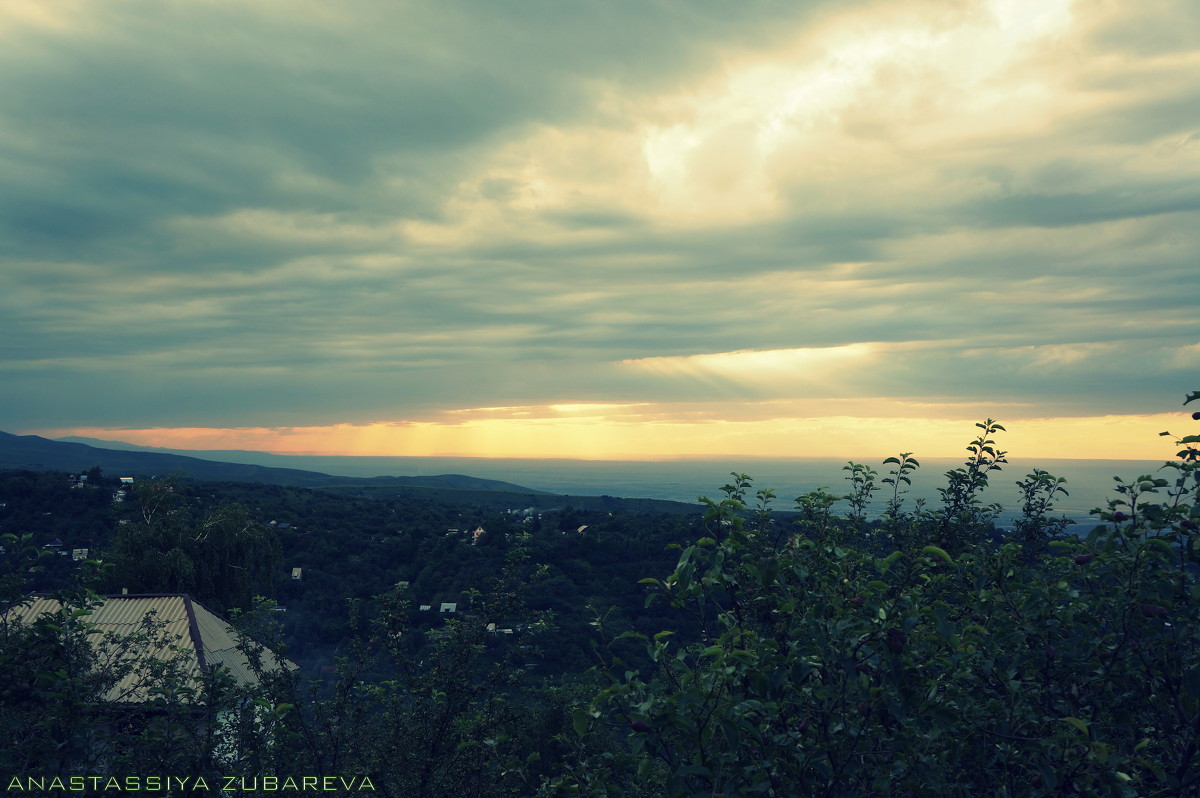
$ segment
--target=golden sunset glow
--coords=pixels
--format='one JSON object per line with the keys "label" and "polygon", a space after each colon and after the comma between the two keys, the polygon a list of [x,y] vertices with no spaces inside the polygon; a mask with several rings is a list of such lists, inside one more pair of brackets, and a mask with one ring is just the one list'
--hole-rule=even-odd
{"label": "golden sunset glow", "polygon": [[[830,457],[885,458],[906,450],[928,457],[958,457],[964,454],[966,443],[979,432],[971,420],[911,417],[881,417],[770,418],[761,420],[676,422],[644,419],[636,415],[607,415],[599,411],[582,417],[572,414],[477,419],[456,423],[379,424],[267,429],[119,429],[82,428],[48,431],[43,434],[89,436],[164,448],[257,450],[285,454],[416,456],[529,457],[634,460],[713,456],[733,458],[750,451],[757,457]],[[996,446],[1023,460],[1064,459],[1172,460],[1174,456],[1173,442],[1157,434],[1180,420],[1178,415],[1139,416],[1017,420],[1004,423],[1007,431],[998,435]]]}

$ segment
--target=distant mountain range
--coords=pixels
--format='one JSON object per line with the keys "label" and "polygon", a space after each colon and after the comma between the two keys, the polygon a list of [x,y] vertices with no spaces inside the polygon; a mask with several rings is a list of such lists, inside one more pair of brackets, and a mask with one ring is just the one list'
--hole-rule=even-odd
{"label": "distant mountain range", "polygon": [[[0,431],[0,469],[46,471],[83,472],[97,465],[110,476],[167,476],[180,473],[195,480],[210,481],[253,482],[300,487],[338,487],[351,486],[429,488],[455,490],[505,492],[540,495],[549,494],[510,483],[456,474],[428,476],[385,476],[362,478],[338,476],[291,468],[270,467],[248,463],[224,462],[176,454],[170,450],[153,450],[115,442],[95,441],[106,446],[96,446],[80,441],[92,439],[52,440],[32,435],[20,436]],[[234,456],[246,453],[228,452]]]}

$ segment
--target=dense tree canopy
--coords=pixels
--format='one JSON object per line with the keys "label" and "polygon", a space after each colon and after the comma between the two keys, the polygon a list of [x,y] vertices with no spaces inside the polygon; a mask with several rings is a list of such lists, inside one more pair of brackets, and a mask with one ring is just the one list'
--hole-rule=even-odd
{"label": "dense tree canopy", "polygon": [[272,532],[254,519],[243,505],[223,502],[196,519],[180,482],[170,480],[140,481],[133,490],[133,518],[118,527],[106,551],[108,567],[102,583],[106,592],[155,593],[186,593],[223,611],[235,607],[248,608],[254,596],[269,592],[280,548]]}

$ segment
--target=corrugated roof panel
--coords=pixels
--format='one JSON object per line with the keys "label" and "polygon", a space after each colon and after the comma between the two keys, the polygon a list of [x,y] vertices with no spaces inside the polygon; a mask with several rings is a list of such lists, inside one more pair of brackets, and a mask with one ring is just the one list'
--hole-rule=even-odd
{"label": "corrugated roof panel", "polygon": [[[206,662],[209,668],[221,666],[229,669],[240,684],[257,684],[258,680],[238,646],[238,637],[236,632],[224,621],[193,600],[192,605],[193,613],[204,651]],[[264,658],[264,666],[269,665],[269,658]]]}
{"label": "corrugated roof panel", "polygon": [[29,619],[39,617],[43,614],[58,611],[61,607],[60,603],[55,599],[39,596],[33,596],[28,598],[26,603],[13,608],[2,617],[6,620],[13,618],[24,622]]}

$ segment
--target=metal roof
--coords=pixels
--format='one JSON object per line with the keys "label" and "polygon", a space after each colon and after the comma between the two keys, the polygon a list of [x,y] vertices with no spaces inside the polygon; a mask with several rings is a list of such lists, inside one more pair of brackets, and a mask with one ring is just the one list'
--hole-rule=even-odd
{"label": "metal roof", "polygon": [[[239,635],[226,622],[186,595],[113,595],[103,597],[103,603],[92,610],[83,620],[98,633],[92,637],[98,661],[97,667],[104,669],[133,658],[135,667],[105,694],[106,701],[143,702],[148,700],[154,680],[135,666],[138,661],[176,661],[188,676],[198,679],[202,673],[216,667],[226,668],[239,685],[254,685],[259,681],[238,645]],[[44,614],[58,612],[62,605],[55,599],[43,596],[31,596],[26,602],[0,615],[0,624],[28,623]],[[164,645],[144,646],[133,652],[117,638],[137,632],[150,614],[165,633]],[[265,652],[262,660],[265,670],[295,669],[295,664]]]}

